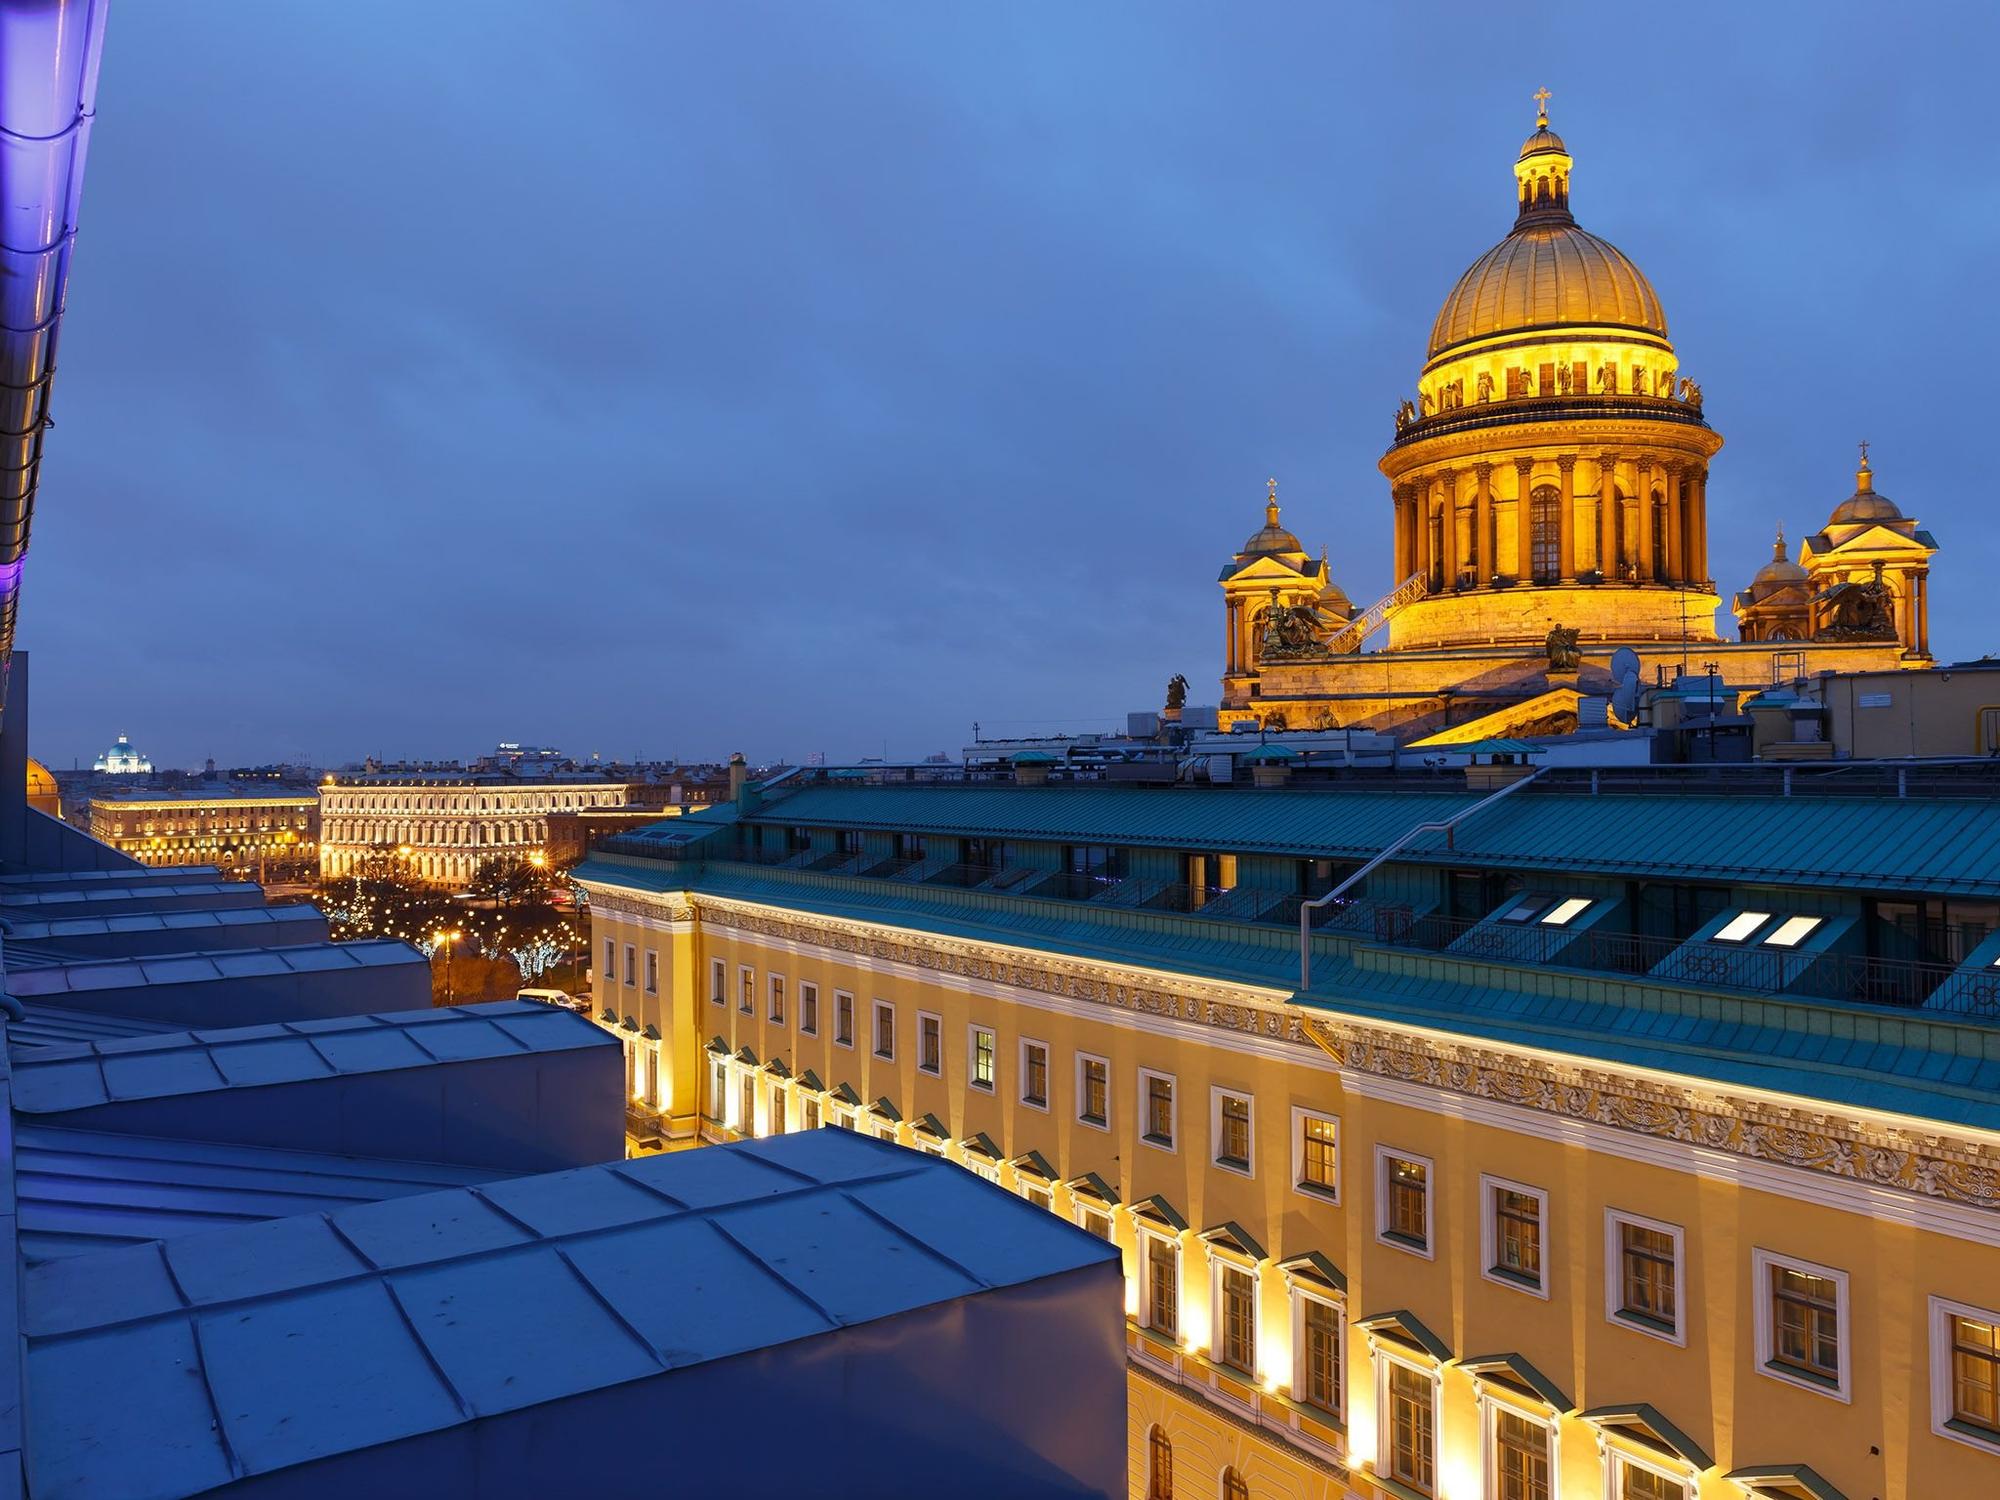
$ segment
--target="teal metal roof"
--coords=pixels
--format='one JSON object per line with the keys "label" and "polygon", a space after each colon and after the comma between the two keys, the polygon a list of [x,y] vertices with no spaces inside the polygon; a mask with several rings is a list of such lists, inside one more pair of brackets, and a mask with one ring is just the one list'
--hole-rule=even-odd
{"label": "teal metal roof", "polygon": [[[1529,788],[1458,826],[1452,837],[1426,835],[1396,857],[1411,862],[1710,881],[2000,897],[2000,799],[1834,797],[1585,790]],[[1414,826],[1463,811],[1486,794],[1441,782],[1438,791],[1356,787],[1284,789],[1163,789],[1109,785],[808,787],[773,801],[745,821],[760,825],[892,830],[1057,843],[1094,843],[1345,859],[1369,858]]]}

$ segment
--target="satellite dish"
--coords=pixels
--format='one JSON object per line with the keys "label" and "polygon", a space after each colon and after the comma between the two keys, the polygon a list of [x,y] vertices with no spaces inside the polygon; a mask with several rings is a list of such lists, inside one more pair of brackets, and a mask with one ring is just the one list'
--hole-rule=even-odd
{"label": "satellite dish", "polygon": [[1620,647],[1611,657],[1610,670],[1615,685],[1610,707],[1611,715],[1621,724],[1629,727],[1636,722],[1637,700],[1640,678],[1641,662],[1637,653],[1629,647]]}

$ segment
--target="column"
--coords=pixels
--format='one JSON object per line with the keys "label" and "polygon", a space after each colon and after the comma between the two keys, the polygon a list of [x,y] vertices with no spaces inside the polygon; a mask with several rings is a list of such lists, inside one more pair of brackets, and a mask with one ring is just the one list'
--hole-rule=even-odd
{"label": "column", "polygon": [[1457,587],[1459,568],[1457,537],[1455,490],[1457,477],[1455,471],[1445,470],[1439,476],[1441,484],[1441,550],[1445,588],[1450,589]]}
{"label": "column", "polygon": [[1395,528],[1393,580],[1398,583],[1412,571],[1410,516],[1413,504],[1408,485],[1398,485],[1393,488]]}
{"label": "column", "polygon": [[1617,578],[1616,537],[1616,509],[1618,502],[1615,472],[1617,460],[1616,455],[1607,453],[1600,456],[1598,536],[1598,552],[1599,570],[1606,582]]}
{"label": "column", "polygon": [[1225,616],[1225,671],[1233,674],[1239,670],[1238,624],[1240,608],[1237,600],[1231,598],[1226,601]]}
{"label": "column", "polygon": [[1429,483],[1426,479],[1412,486],[1411,503],[1413,512],[1415,552],[1415,570],[1423,575],[1426,593],[1430,591],[1434,571],[1430,517]]}
{"label": "column", "polygon": [[1560,476],[1558,574],[1563,582],[1573,581],[1577,572],[1575,557],[1574,470],[1576,455],[1564,454],[1557,459]]}
{"label": "column", "polygon": [[1494,574],[1493,558],[1494,544],[1490,482],[1491,465],[1482,463],[1476,466],[1475,537],[1477,581],[1480,588],[1491,587]]}
{"label": "column", "polygon": [[1517,458],[1514,463],[1517,470],[1517,581],[1524,585],[1533,582],[1533,546],[1532,459]]}
{"label": "column", "polygon": [[1706,585],[1710,579],[1707,551],[1705,500],[1706,468],[1696,468],[1690,474],[1690,496],[1688,577],[1691,582]]}
{"label": "column", "polygon": [[1665,532],[1668,552],[1665,564],[1666,577],[1677,583],[1685,581],[1684,510],[1682,498],[1682,480],[1683,466],[1673,463],[1666,466],[1667,486],[1667,510]]}
{"label": "column", "polygon": [[1921,654],[1929,656],[1928,635],[1928,569],[1916,571],[1913,578],[1917,601],[1916,619],[1917,625],[1917,638],[1916,649]]}
{"label": "column", "polygon": [[1636,477],[1638,543],[1637,548],[1639,577],[1646,582],[1656,581],[1653,533],[1653,510],[1652,491],[1656,460],[1649,455],[1639,459]]}

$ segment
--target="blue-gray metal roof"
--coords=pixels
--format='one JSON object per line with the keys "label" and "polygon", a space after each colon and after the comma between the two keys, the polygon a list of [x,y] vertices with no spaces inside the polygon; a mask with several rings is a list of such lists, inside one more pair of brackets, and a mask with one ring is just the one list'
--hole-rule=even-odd
{"label": "blue-gray metal roof", "polygon": [[13,1105],[18,1114],[62,1113],[117,1102],[288,1083],[470,1060],[607,1045],[603,1031],[570,1010],[532,1002],[505,1001],[478,1005],[160,1034],[24,1049],[13,1058]]}
{"label": "blue-gray metal roof", "polygon": [[1028,1284],[1115,1260],[1115,1248],[953,1165],[845,1131],[827,1130],[409,1197],[45,1262],[26,1271],[23,1285],[29,1488],[37,1496],[180,1495],[834,1331],[996,1288]]}
{"label": "blue-gray metal roof", "polygon": [[323,1212],[355,1204],[487,1182],[505,1174],[488,1169],[302,1152],[272,1148],[68,1129],[24,1122],[15,1128],[18,1245],[27,1263],[298,1214]]}
{"label": "blue-gray metal roof", "polygon": [[[1823,886],[2000,897],[2000,798],[1809,796],[1603,791],[1569,786],[1528,789],[1463,822],[1451,835],[1422,836],[1397,856],[1410,861],[1757,884]],[[1464,811],[1486,794],[1462,789],[1427,791],[1343,786],[1324,789],[1169,789],[1088,784],[1045,786],[810,786],[773,800],[743,821],[760,825],[893,830],[1038,842],[1110,844],[1343,859],[1370,857],[1419,824]]]}
{"label": "blue-gray metal roof", "polygon": [[314,927],[324,926],[325,918],[312,904],[302,904],[59,917],[47,919],[9,920],[5,941],[10,952],[17,941],[62,942],[65,938],[119,934],[186,931],[214,928],[262,927],[277,929],[303,924]]}
{"label": "blue-gray metal roof", "polygon": [[7,973],[7,992],[22,999],[125,987],[203,982],[225,979],[364,968],[411,963],[416,952],[408,944],[389,939],[328,942],[269,948],[174,954],[170,956],[96,959]]}

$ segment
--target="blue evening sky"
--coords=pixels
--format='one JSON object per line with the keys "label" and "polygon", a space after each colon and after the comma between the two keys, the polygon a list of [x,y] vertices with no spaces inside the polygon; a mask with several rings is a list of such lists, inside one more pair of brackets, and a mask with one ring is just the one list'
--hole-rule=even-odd
{"label": "blue evening sky", "polygon": [[1222,636],[1217,569],[1258,523],[1266,475],[1279,477],[1286,518],[1360,603],[1389,585],[1389,495],[1376,467],[1443,294],[1512,221],[1510,166],[1541,84],[1576,159],[1575,211],[1647,271],[1725,447],[1711,474],[1711,561],[1726,590],[1767,560],[1777,521],[1796,539],[1851,491],[1856,438],[1872,439],[1879,486],[1937,533],[1932,638],[1946,659],[2000,648],[1991,610],[2000,557],[1988,461],[2000,199],[1991,118],[2000,8],[1814,4],[1594,6],[1077,3],[528,3],[524,0],[144,0],[112,13],[19,642],[35,655],[34,749],[61,767],[125,732],[162,763],[473,754],[506,737],[619,756],[922,755],[988,732],[1109,726],[1181,670],[1214,702]]}

